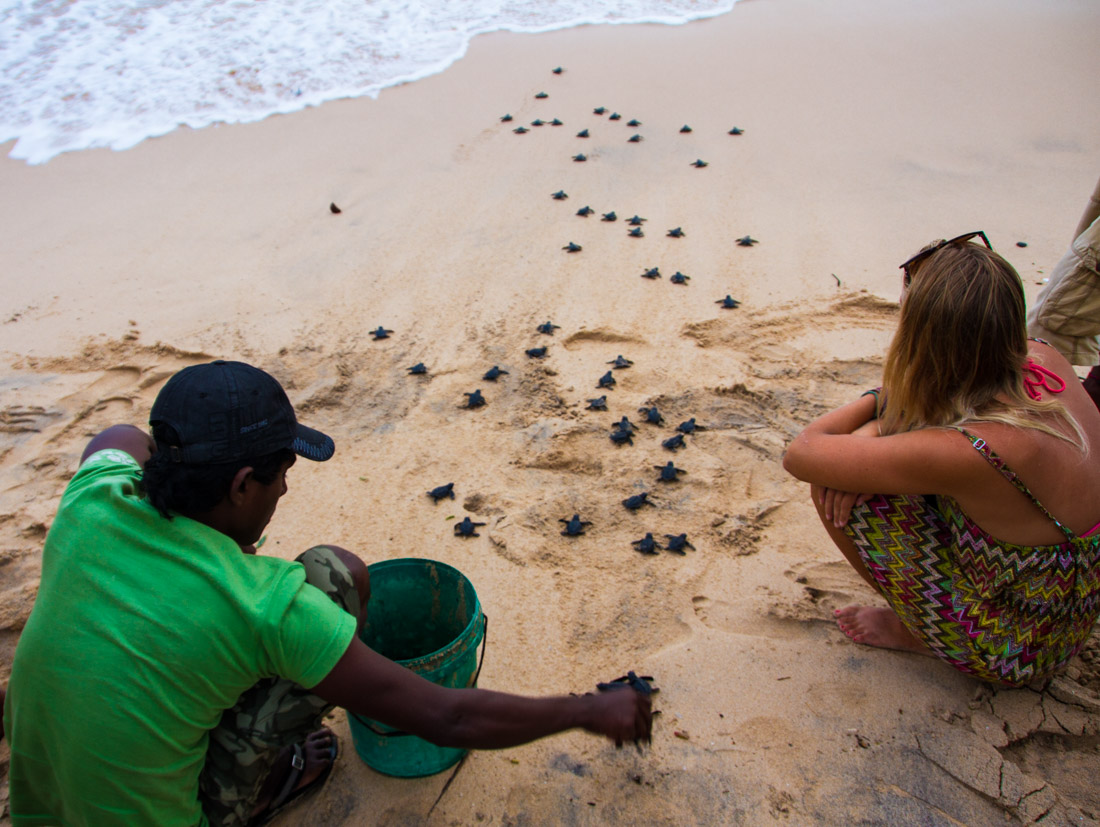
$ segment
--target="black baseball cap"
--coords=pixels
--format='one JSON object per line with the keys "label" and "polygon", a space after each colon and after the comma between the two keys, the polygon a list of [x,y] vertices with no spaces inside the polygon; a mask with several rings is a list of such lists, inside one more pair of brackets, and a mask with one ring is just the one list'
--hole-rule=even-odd
{"label": "black baseball cap", "polygon": [[171,377],[158,394],[150,414],[150,426],[167,425],[178,435],[178,444],[157,446],[169,450],[174,461],[189,465],[219,464],[263,456],[287,448],[312,461],[326,461],[334,455],[334,440],[321,432],[299,424],[287,395],[276,379],[261,369],[239,362],[218,360],[211,363],[189,366]]}

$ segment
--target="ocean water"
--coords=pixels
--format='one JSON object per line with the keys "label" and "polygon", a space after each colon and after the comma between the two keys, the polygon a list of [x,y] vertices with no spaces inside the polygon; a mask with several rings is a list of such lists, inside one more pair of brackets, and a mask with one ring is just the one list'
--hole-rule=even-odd
{"label": "ocean water", "polygon": [[10,156],[38,165],[63,152],[102,146],[121,150],[184,125],[197,129],[218,122],[249,122],[343,97],[376,96],[382,89],[440,72],[463,56],[473,35],[494,31],[540,32],[588,24],[660,23],[673,25],[728,12],[737,0],[0,0],[0,142],[16,140]]}

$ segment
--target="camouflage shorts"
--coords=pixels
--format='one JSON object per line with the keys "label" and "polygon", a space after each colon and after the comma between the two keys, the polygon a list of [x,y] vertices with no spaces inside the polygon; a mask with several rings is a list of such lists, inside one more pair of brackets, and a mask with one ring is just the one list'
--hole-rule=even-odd
{"label": "camouflage shorts", "polygon": [[[212,827],[237,827],[248,823],[264,781],[268,776],[280,751],[285,747],[302,741],[310,733],[320,728],[322,718],[333,707],[303,687],[285,679],[274,678],[261,681],[242,695],[234,707],[225,711],[218,726],[211,731],[205,766],[201,774],[199,795],[203,810]],[[320,589],[349,613],[359,615],[359,599],[353,578],[345,563],[328,547],[318,546],[308,550],[295,559],[306,568],[306,581]]]}

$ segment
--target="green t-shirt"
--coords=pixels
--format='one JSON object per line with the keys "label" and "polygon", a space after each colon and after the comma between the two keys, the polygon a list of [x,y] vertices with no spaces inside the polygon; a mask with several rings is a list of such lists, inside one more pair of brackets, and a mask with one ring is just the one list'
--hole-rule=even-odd
{"label": "green t-shirt", "polygon": [[241,693],[265,677],[281,676],[311,688],[329,673],[351,642],[357,621],[308,583],[302,565],[270,557],[245,555],[232,539],[184,516],[165,520],[138,492],[139,466],[127,453],[104,450],[87,459],[68,485],[45,544],[38,597],[14,656],[4,725],[11,742],[10,807],[14,825],[207,825],[197,797],[210,731]]}

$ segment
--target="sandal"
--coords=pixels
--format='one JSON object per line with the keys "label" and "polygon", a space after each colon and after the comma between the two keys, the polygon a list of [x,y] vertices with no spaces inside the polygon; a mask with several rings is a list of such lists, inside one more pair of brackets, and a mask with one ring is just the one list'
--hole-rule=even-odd
{"label": "sandal", "polygon": [[291,767],[286,780],[280,790],[266,809],[249,821],[248,827],[259,827],[268,823],[283,811],[307,795],[318,792],[325,784],[330,776],[339,753],[339,739],[333,734],[329,761],[316,778],[306,785],[298,786],[305,768],[305,760],[304,751],[301,744],[294,744],[291,760]]}

